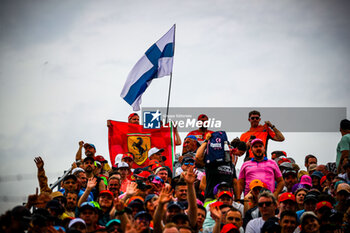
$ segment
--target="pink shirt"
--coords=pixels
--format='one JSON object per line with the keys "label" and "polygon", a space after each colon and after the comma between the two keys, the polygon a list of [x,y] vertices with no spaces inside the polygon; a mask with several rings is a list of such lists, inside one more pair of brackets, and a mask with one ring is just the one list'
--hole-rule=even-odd
{"label": "pink shirt", "polygon": [[275,188],[275,182],[276,178],[282,177],[281,171],[275,161],[266,158],[262,161],[258,162],[254,160],[254,161],[251,160],[244,163],[241,168],[239,176],[239,179],[243,179],[245,180],[245,184],[244,195],[245,195],[250,191],[249,186],[250,182],[255,179],[259,179],[260,180],[267,185],[267,188],[272,192],[274,192]]}

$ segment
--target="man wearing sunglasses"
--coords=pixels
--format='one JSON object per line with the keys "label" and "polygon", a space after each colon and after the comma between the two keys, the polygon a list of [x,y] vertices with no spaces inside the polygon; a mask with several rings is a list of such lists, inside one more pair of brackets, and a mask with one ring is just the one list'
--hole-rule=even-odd
{"label": "man wearing sunglasses", "polygon": [[266,221],[270,218],[275,216],[275,212],[277,208],[277,201],[275,197],[272,193],[268,191],[265,191],[259,194],[258,203],[258,207],[262,217],[256,218],[250,221],[249,222],[246,227],[245,233],[260,233],[261,229],[265,222]]}
{"label": "man wearing sunglasses", "polygon": [[[250,148],[250,144],[252,140],[256,138],[260,138],[263,142],[265,147],[265,150],[267,150],[267,144],[269,139],[282,142],[285,139],[282,133],[269,121],[265,121],[264,125],[259,124],[261,119],[260,116],[261,116],[260,112],[254,110],[250,112],[249,111],[249,116],[248,121],[250,122],[251,126],[249,130],[241,135],[240,140],[246,142],[248,147],[249,148]],[[251,149],[249,149],[249,152],[247,150],[247,154],[249,153],[249,157],[253,159],[253,155]]]}

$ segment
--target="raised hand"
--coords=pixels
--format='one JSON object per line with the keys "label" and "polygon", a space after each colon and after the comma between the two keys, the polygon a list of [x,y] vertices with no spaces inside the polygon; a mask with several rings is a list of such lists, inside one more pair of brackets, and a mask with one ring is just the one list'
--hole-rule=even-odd
{"label": "raised hand", "polygon": [[35,162],[38,169],[43,169],[44,165],[44,162],[40,156],[39,157],[35,157],[34,159],[34,163]]}
{"label": "raised hand", "polygon": [[123,211],[125,207],[125,206],[124,202],[117,197],[115,198],[114,199],[114,203],[113,203],[116,210],[119,211]]}
{"label": "raised hand", "polygon": [[84,141],[79,141],[79,147],[83,147],[84,143]]}
{"label": "raised hand", "polygon": [[164,186],[161,190],[159,195],[158,202],[159,204],[163,204],[167,203],[171,201],[173,197],[172,196],[172,191],[170,186]]}
{"label": "raised hand", "polygon": [[221,211],[220,210],[219,206],[215,205],[210,205],[210,208],[211,216],[213,220],[217,220],[221,219],[222,215]]}
{"label": "raised hand", "polygon": [[87,188],[88,190],[92,190],[97,184],[97,180],[94,176],[93,178],[89,178],[87,184]]}
{"label": "raised hand", "polygon": [[194,172],[194,167],[189,167],[187,172],[183,172],[182,175],[184,179],[187,184],[193,184],[195,182],[196,178],[196,174]]}
{"label": "raised hand", "polygon": [[138,191],[137,188],[137,183],[135,182],[131,182],[131,183],[127,185],[126,191],[126,195],[129,196],[134,196],[137,192]]}

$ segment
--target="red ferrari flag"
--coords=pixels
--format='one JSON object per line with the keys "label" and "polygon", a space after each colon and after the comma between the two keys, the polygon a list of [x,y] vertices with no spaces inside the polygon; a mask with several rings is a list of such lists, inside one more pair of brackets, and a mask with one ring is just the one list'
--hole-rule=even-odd
{"label": "red ferrari flag", "polygon": [[148,153],[149,149],[156,147],[160,149],[164,149],[163,154],[166,158],[164,166],[165,165],[172,169],[173,169],[173,160],[175,153],[174,131],[172,127],[162,127],[159,129],[146,129],[141,125],[132,124],[123,122],[114,121],[110,120],[108,126],[109,126],[108,137],[110,158],[112,165],[115,165],[115,158],[118,154],[122,154],[127,152],[131,152],[134,156],[134,161],[133,168],[142,168],[148,166]]}

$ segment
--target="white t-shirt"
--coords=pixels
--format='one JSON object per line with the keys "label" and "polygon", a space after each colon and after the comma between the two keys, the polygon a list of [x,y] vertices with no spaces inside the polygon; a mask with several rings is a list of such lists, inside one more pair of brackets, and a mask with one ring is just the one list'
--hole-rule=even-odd
{"label": "white t-shirt", "polygon": [[263,217],[258,217],[260,218],[253,219],[249,221],[246,227],[245,232],[246,233],[259,233],[261,232],[261,228],[262,228],[265,222],[262,218]]}

